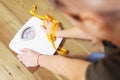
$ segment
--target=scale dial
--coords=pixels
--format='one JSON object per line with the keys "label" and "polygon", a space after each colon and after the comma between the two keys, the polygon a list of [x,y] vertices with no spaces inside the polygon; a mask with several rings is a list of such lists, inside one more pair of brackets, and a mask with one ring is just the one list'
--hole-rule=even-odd
{"label": "scale dial", "polygon": [[27,27],[27,28],[23,30],[21,38],[25,40],[30,40],[34,38],[35,36],[35,32],[33,28],[34,27]]}

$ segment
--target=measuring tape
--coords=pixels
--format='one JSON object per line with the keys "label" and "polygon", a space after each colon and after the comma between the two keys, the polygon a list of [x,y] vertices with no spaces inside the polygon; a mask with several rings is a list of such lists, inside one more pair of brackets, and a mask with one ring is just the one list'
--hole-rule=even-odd
{"label": "measuring tape", "polygon": [[59,26],[59,22],[57,21],[51,16],[47,14],[45,16],[41,16],[36,13],[35,11],[37,8],[36,4],[35,6],[34,4],[31,10],[30,9],[30,14],[32,14],[32,15],[37,17],[43,20],[43,27],[46,28],[45,20],[48,21],[52,22],[52,27],[51,25],[50,33],[48,34],[46,34],[48,39],[52,44],[52,45],[54,48],[58,53],[59,54],[66,54],[67,52],[67,50],[63,48],[58,47],[58,50],[56,47],[54,43],[54,42],[56,39],[55,34]]}

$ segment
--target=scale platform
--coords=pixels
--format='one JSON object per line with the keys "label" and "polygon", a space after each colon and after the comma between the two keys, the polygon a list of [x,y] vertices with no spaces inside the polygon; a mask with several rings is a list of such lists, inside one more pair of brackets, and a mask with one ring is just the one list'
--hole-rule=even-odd
{"label": "scale platform", "polygon": [[[45,32],[43,31],[41,27],[42,23],[42,19],[41,21],[40,19],[36,17],[33,17],[29,19],[25,24],[17,33],[11,41],[9,45],[10,49],[11,49],[18,54],[22,54],[23,53],[19,50],[25,48],[26,48],[34,50],[40,53],[41,54],[49,55],[53,55],[55,52],[56,51],[53,47],[51,43],[48,39]],[[55,44],[56,48],[58,48],[62,40],[62,38],[56,38]]]}

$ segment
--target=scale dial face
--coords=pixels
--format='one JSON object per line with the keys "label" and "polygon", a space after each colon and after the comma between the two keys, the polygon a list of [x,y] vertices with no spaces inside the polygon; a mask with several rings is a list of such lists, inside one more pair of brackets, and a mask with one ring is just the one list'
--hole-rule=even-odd
{"label": "scale dial face", "polygon": [[34,38],[35,36],[35,32],[32,26],[31,27],[27,27],[27,28],[23,30],[21,38],[25,40],[30,40]]}

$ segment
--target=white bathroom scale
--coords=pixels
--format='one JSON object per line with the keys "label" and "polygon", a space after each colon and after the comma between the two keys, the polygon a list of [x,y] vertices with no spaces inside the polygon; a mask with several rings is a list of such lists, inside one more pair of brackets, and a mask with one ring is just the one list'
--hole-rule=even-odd
{"label": "white bathroom scale", "polygon": [[[53,55],[55,52],[56,51],[53,47],[51,43],[48,39],[45,32],[43,31],[41,27],[42,23],[42,20],[36,17],[33,17],[29,19],[28,22],[25,23],[25,24],[18,32],[11,41],[9,45],[10,49],[11,49],[15,52],[19,54],[23,54],[22,53],[20,50],[20,49],[26,48],[34,50],[40,53],[41,54],[49,55]],[[56,38],[55,44],[56,48],[58,48],[62,40],[62,38]]]}

